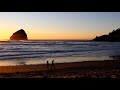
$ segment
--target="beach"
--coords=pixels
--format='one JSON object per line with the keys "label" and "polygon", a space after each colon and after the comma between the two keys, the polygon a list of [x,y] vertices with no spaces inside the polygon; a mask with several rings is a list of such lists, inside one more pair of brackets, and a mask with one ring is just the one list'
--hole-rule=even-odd
{"label": "beach", "polygon": [[[95,13],[90,13],[84,12],[86,13],[79,12],[75,13],[71,12],[63,13],[64,12],[56,13],[30,12],[29,13],[25,12],[16,13],[12,12],[13,13],[2,12],[0,15],[0,23],[1,21],[0,32],[0,78],[119,78],[120,76],[120,30],[119,26],[120,22],[120,13]],[[53,68],[50,67],[53,66]]]}
{"label": "beach", "polygon": [[48,68],[47,70],[47,66],[46,64],[30,65],[26,65],[10,66],[0,66],[0,78],[120,78],[120,60],[108,60],[102,61],[103,60],[99,61],[88,61],[80,62],[64,63],[55,63],[55,69],[51,69],[51,65],[49,70]]}

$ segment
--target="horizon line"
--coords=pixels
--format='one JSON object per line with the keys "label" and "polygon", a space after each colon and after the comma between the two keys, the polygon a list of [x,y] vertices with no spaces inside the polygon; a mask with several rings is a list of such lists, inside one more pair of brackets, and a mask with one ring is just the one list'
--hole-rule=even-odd
{"label": "horizon line", "polygon": [[[93,40],[91,39],[27,39],[30,40]],[[4,40],[1,39],[0,41],[9,41],[11,39],[2,39]]]}

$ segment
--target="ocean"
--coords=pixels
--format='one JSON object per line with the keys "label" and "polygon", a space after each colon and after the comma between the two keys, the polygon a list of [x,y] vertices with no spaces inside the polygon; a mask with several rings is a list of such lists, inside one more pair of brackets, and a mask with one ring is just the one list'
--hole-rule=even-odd
{"label": "ocean", "polygon": [[120,42],[101,42],[85,40],[29,40],[27,41],[22,40],[18,41],[0,41],[0,66],[6,66],[23,65],[40,64],[45,64],[47,61],[48,60],[50,64],[53,59],[55,63],[62,63],[73,62],[90,61],[107,60],[119,59],[120,53]]}

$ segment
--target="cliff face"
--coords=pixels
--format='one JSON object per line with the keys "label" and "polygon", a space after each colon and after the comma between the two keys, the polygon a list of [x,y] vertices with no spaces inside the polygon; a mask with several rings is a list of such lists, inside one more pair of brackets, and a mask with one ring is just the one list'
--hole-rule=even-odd
{"label": "cliff face", "polygon": [[92,39],[95,41],[120,41],[120,28],[115,30],[114,30],[107,35],[103,35],[98,37],[97,35],[96,38]]}
{"label": "cliff face", "polygon": [[23,29],[18,30],[17,32],[13,33],[13,34],[10,38],[10,40],[28,40],[27,35]]}

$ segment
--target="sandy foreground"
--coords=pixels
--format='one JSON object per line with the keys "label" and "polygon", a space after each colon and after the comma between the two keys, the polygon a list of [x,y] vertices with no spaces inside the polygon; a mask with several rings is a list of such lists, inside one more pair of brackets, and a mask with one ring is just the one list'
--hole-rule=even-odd
{"label": "sandy foreground", "polygon": [[0,66],[0,78],[120,78],[120,60],[107,60],[105,61],[88,61],[82,62],[66,63],[56,63],[55,65],[55,69],[49,69],[48,71],[46,64],[34,65],[29,65],[13,66]]}

